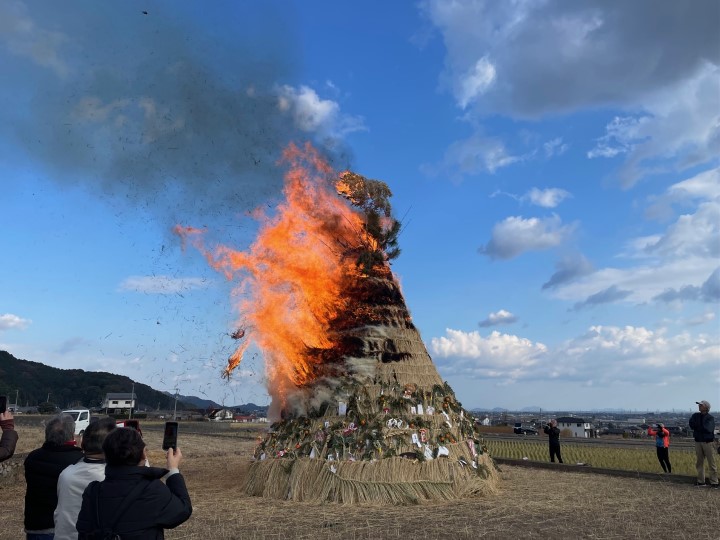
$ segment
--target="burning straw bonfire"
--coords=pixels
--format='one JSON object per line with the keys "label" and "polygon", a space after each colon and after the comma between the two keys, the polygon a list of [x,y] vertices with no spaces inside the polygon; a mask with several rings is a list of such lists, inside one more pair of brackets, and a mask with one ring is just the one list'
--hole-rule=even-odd
{"label": "burning straw bonfire", "polygon": [[429,499],[449,499],[493,491],[498,474],[477,432],[472,417],[461,406],[450,387],[442,381],[411,318],[388,261],[400,253],[396,243],[401,224],[392,217],[388,185],[347,171],[336,175],[309,144],[302,149],[292,145],[283,154],[289,169],[285,177],[284,200],[273,216],[256,216],[264,222],[254,244],[245,253],[223,246],[210,250],[202,241],[203,230],[177,227],[177,232],[201,251],[213,267],[236,282],[241,322],[232,336],[240,343],[223,373],[227,378],[238,365],[251,340],[264,352],[271,404],[270,415],[277,420],[258,445],[243,488],[250,494],[298,501],[369,502],[404,504]]}

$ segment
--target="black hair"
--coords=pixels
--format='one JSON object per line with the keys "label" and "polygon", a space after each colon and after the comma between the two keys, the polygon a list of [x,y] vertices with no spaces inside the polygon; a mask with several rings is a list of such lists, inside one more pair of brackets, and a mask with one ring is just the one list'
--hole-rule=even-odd
{"label": "black hair", "polygon": [[135,466],[139,464],[143,457],[143,450],[146,446],[139,432],[134,429],[125,427],[118,427],[110,432],[105,439],[102,446],[105,456],[106,464],[111,465],[122,466],[124,465]]}
{"label": "black hair", "polygon": [[108,417],[104,417],[92,422],[85,430],[82,439],[81,447],[86,454],[97,454],[103,452],[103,442],[109,433],[116,428],[116,423],[115,419]]}

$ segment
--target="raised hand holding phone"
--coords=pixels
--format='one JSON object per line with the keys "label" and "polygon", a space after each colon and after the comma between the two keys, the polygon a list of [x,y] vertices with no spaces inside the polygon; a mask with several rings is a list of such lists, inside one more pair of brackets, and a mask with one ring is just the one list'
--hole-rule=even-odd
{"label": "raised hand holding phone", "polygon": [[179,448],[170,448],[167,452],[167,469],[179,469],[179,466],[182,459],[182,454]]}

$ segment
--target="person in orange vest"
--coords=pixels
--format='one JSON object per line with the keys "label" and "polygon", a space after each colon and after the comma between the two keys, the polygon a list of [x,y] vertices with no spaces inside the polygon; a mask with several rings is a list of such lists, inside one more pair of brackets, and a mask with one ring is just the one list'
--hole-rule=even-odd
{"label": "person in orange vest", "polygon": [[670,474],[671,472],[671,464],[669,458],[669,450],[670,432],[663,426],[665,425],[659,422],[654,430],[652,426],[648,426],[648,435],[655,437],[656,450],[658,459],[662,468],[665,473]]}

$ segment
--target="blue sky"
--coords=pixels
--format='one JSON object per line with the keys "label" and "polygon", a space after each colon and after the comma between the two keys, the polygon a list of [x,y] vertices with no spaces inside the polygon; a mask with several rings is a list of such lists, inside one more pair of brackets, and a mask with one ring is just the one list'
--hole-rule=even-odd
{"label": "blue sky", "polygon": [[559,410],[605,408],[694,410],[697,399],[720,403],[720,168],[720,6],[713,1],[559,2],[183,2],[66,3],[8,0],[0,4],[0,66],[3,73],[0,148],[3,204],[0,214],[0,348],[18,357],[58,367],[117,372],[162,390],[206,397],[225,403],[267,403],[261,352],[252,350],[228,384],[218,376],[234,344],[228,337],[236,322],[228,284],[170,232],[175,223],[207,227],[221,243],[247,248],[257,231],[249,211],[279,202],[283,171],[274,164],[287,142],[312,140],[334,164],[389,183],[395,214],[403,223],[400,258],[393,263],[413,318],[440,372],[466,407],[540,407]]}

